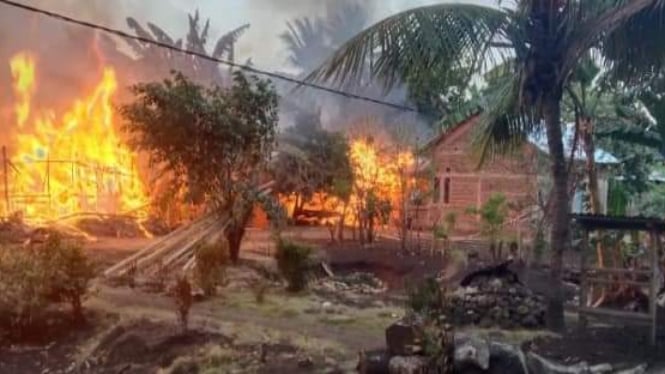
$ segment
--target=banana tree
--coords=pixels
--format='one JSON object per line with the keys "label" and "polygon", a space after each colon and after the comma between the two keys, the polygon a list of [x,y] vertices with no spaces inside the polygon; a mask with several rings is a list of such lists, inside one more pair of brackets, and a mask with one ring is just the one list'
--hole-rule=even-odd
{"label": "banana tree", "polygon": [[665,59],[665,45],[654,42],[654,35],[663,35],[665,24],[661,21],[665,14],[665,0],[516,0],[496,7],[458,3],[444,3],[411,9],[389,17],[368,28],[350,40],[313,73],[309,78],[340,83],[360,78],[366,71],[389,86],[399,83],[403,76],[417,76],[430,66],[446,61],[450,71],[467,70],[469,78],[499,63],[507,62],[512,74],[497,84],[487,101],[482,116],[480,141],[487,155],[514,148],[523,142],[526,135],[538,127],[543,127],[547,136],[550,161],[550,171],[553,181],[553,201],[551,213],[551,291],[548,297],[547,324],[554,329],[563,329],[562,257],[570,236],[570,198],[568,190],[568,172],[562,139],[561,105],[565,87],[580,59],[593,49],[600,51],[613,68],[613,72],[626,78],[657,70]]}

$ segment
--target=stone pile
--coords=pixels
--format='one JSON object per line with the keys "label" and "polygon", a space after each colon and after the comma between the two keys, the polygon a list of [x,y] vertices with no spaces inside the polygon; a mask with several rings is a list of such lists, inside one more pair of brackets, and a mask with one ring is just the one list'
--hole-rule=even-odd
{"label": "stone pile", "polygon": [[512,276],[477,276],[454,291],[449,297],[445,313],[453,325],[478,325],[482,327],[499,326],[503,328],[538,328],[544,326],[544,320],[546,308],[544,298],[535,294],[527,287],[520,283],[516,277]]}
{"label": "stone pile", "polygon": [[387,286],[379,279],[372,274],[368,273],[356,272],[345,275],[336,275],[333,277],[322,280],[320,287],[325,290],[333,292],[337,291],[350,292],[365,295],[373,295],[382,293],[387,290]]}

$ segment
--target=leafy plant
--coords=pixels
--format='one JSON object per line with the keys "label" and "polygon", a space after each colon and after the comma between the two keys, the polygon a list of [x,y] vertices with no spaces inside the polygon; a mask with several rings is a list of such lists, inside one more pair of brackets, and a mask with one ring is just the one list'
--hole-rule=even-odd
{"label": "leafy plant", "polygon": [[225,276],[225,266],[229,264],[228,246],[226,240],[223,239],[214,244],[205,244],[200,246],[196,249],[195,278],[197,284],[203,291],[206,296],[214,296],[216,292],[217,286],[223,284]]}
{"label": "leafy plant", "polygon": [[265,173],[275,145],[275,134],[278,121],[278,97],[270,81],[248,76],[236,71],[231,87],[203,87],[178,72],[165,81],[134,85],[131,90],[136,98],[132,103],[122,106],[121,111],[133,148],[148,153],[154,165],[160,168],[164,178],[169,178],[169,184],[188,192],[184,195],[191,202],[208,205],[214,213],[229,219],[224,233],[229,244],[230,259],[236,264],[239,259],[240,245],[245,233],[245,228],[260,194],[258,181]]}
{"label": "leafy plant", "polygon": [[82,303],[88,291],[90,281],[94,276],[94,269],[80,247],[62,241],[59,235],[51,233],[47,238],[46,242],[42,245],[25,248],[0,249],[0,323],[19,335],[26,328],[37,322],[41,314],[50,304],[65,302],[70,304],[72,308],[72,315],[75,321],[79,322],[84,320]]}
{"label": "leafy plant", "polygon": [[441,313],[443,309],[443,295],[441,287],[438,281],[433,277],[429,277],[414,286],[407,287],[407,294],[408,300],[407,305],[410,310],[420,315],[428,317],[437,315]]}
{"label": "leafy plant", "polygon": [[260,278],[253,284],[251,288],[257,304],[263,304],[265,301],[265,297],[267,292],[269,288],[269,284],[265,279],[261,278]]}
{"label": "leafy plant", "polygon": [[280,239],[277,244],[277,249],[275,257],[280,272],[287,282],[287,290],[290,292],[298,292],[304,290],[307,285],[307,274],[309,263],[309,259],[312,252],[312,248],[294,243]]}
{"label": "leafy plant", "polygon": [[49,303],[47,296],[49,289],[47,280],[49,275],[43,261],[30,249],[0,248],[0,323],[8,332],[20,335],[25,328],[33,322]]}
{"label": "leafy plant", "polygon": [[176,306],[176,312],[178,317],[178,321],[184,334],[187,330],[188,326],[190,309],[193,304],[192,287],[186,276],[182,275],[177,277],[173,290],[173,295]]}
{"label": "leafy plant", "polygon": [[78,246],[64,244],[58,236],[51,236],[47,242],[46,249],[47,255],[51,257],[55,271],[53,272],[53,276],[50,280],[50,295],[58,300],[70,303],[72,310],[74,320],[79,322],[84,320],[82,302],[89,288],[90,281],[94,278],[94,267],[85,255],[82,249]]}

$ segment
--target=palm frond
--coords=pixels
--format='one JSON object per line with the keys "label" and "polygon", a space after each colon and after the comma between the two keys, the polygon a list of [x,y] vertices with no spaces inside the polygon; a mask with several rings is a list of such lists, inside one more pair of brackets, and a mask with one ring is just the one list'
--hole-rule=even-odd
{"label": "palm frond", "polygon": [[217,42],[213,52],[213,57],[218,58],[222,56],[225,52],[230,55],[233,53],[233,48],[235,44],[242,35],[250,28],[250,24],[245,24],[223,35]]}
{"label": "palm frond", "polygon": [[156,25],[152,23],[148,23],[147,25],[150,30],[152,33],[156,38],[158,42],[164,43],[170,45],[175,45],[175,43],[173,39],[162,29]]}
{"label": "palm frond", "polygon": [[618,141],[639,145],[654,149],[662,152],[663,141],[657,133],[634,127],[618,127],[611,130],[600,132],[597,135],[602,138],[611,138]]}
{"label": "palm frond", "polygon": [[519,150],[531,133],[539,126],[540,122],[535,114],[530,108],[524,107],[521,97],[521,71],[506,70],[506,74],[495,78],[495,83],[485,92],[482,105],[483,109],[476,132],[474,147],[478,155],[480,165],[489,160],[493,159],[498,155],[502,155]]}
{"label": "palm frond", "polygon": [[388,89],[398,82],[400,76],[409,76],[434,65],[441,65],[442,60],[448,62],[451,69],[476,69],[476,66],[468,66],[470,61],[486,61],[493,56],[487,53],[490,43],[499,40],[506,41],[502,30],[508,22],[508,13],[500,9],[468,4],[443,4],[417,8],[400,13],[386,19],[365,30],[352,39],[333,55],[325,64],[309,75],[309,80],[329,80],[339,83],[346,81],[360,79],[368,70],[373,78],[379,78]]}
{"label": "palm frond", "polygon": [[663,46],[665,42],[665,1],[659,0],[617,0],[608,3],[619,3],[591,22],[588,32],[595,38],[601,38],[601,48],[609,66],[617,77],[626,80],[633,81],[637,80],[646,72],[654,72],[663,68],[665,60],[665,50]]}

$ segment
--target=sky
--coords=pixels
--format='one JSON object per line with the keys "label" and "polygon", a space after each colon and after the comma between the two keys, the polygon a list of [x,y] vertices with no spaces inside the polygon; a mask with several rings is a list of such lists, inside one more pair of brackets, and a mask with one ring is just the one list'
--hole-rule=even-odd
{"label": "sky", "polygon": [[[126,29],[125,17],[130,16],[135,17],[141,22],[153,22],[175,36],[185,35],[187,28],[187,14],[198,9],[203,17],[211,19],[211,36],[213,40],[224,33],[246,23],[251,23],[251,28],[241,39],[237,46],[237,53],[241,62],[251,57],[253,63],[258,67],[279,70],[286,64],[286,56],[278,35],[285,30],[286,22],[298,17],[322,15],[325,11],[326,3],[340,0],[17,0],[23,3],[62,13],[70,16],[100,23],[117,28]],[[412,7],[435,4],[441,0],[358,0],[371,5],[373,22],[392,14]],[[493,0],[469,0],[465,2],[489,3]]]}

